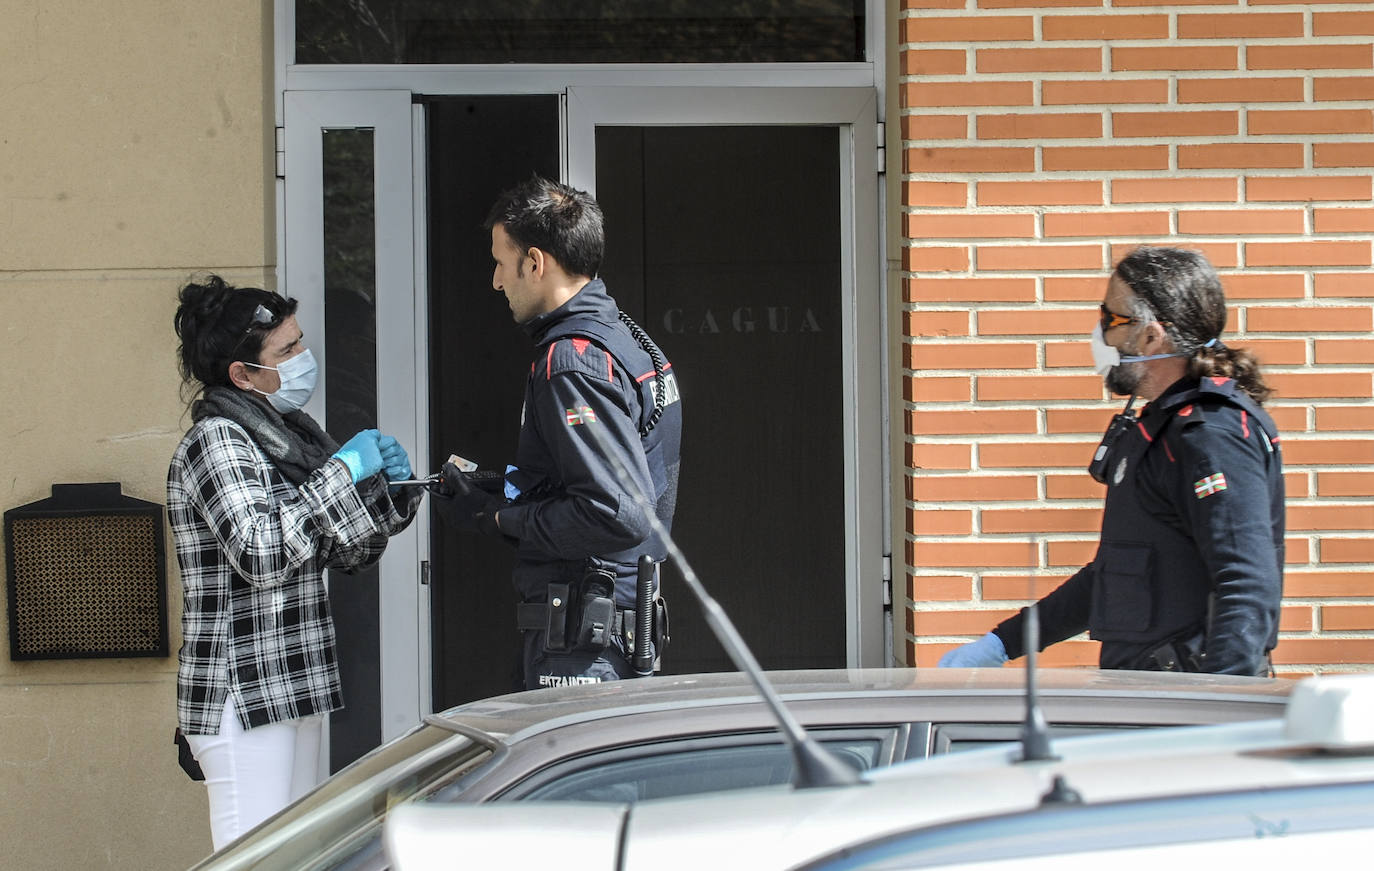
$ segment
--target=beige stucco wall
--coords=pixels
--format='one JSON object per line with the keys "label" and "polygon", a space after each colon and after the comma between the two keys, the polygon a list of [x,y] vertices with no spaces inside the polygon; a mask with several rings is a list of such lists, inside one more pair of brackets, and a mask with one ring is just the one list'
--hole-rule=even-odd
{"label": "beige stucco wall", "polygon": [[[185,424],[178,395],[171,324],[177,286],[195,269],[213,269],[240,283],[272,283],[271,2],[162,0],[98,3],[79,0],[0,0],[0,367],[0,510],[49,497],[52,483],[119,481],[125,494],[163,504],[166,463]],[[0,628],[0,867],[181,869],[210,851],[205,794],[177,769],[173,747],[175,662],[180,598],[174,564],[169,567],[170,658],[11,662],[6,618]]]}

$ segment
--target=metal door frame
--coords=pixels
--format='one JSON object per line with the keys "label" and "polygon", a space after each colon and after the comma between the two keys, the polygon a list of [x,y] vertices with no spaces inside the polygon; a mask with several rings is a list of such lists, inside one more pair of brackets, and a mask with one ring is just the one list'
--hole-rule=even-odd
{"label": "metal door frame", "polygon": [[840,140],[839,189],[841,238],[844,466],[844,533],[846,661],[849,667],[886,665],[882,577],[883,573],[885,417],[882,343],[870,339],[882,335],[884,294],[880,266],[877,94],[873,88],[778,88],[593,87],[569,87],[566,102],[566,178],[574,187],[595,192],[595,131],[598,126],[646,126],[815,125],[836,126]]}

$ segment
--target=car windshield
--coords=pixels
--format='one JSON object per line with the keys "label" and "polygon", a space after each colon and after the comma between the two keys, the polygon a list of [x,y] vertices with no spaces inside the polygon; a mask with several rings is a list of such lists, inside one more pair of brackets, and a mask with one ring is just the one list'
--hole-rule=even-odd
{"label": "car windshield", "polygon": [[217,868],[296,869],[331,867],[342,857],[380,849],[379,835],[384,817],[395,804],[419,795],[469,771],[492,755],[491,750],[466,737],[426,724],[403,737],[383,745],[329,778],[323,785],[201,863]]}

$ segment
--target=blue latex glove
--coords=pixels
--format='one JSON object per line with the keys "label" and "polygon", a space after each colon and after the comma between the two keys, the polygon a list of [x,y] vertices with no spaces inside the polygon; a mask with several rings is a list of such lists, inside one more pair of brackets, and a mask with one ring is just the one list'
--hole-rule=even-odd
{"label": "blue latex glove", "polygon": [[378,443],[380,433],[375,429],[364,429],[345,442],[333,456],[343,461],[349,470],[355,485],[365,479],[381,472],[383,468],[383,460]]}
{"label": "blue latex glove", "polygon": [[388,480],[407,480],[412,478],[412,472],[407,453],[397,440],[389,435],[380,434],[377,442],[383,463],[383,470]]}
{"label": "blue latex glove", "polygon": [[1008,660],[1003,642],[995,633],[990,632],[978,640],[962,645],[949,651],[940,659],[938,666],[942,668],[949,667],[999,667]]}

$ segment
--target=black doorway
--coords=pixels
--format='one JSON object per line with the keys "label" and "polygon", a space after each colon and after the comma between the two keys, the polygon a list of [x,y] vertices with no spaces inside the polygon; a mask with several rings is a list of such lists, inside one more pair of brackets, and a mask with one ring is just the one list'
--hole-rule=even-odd
{"label": "black doorway", "polygon": [[[685,553],[767,668],[835,667],[846,664],[845,532],[840,133],[836,126],[776,127],[600,127],[597,132],[597,194],[607,218],[607,253],[603,276],[616,300],[658,340],[674,363],[685,404],[683,465],[675,533]],[[532,350],[490,282],[489,237],[480,225],[498,193],[535,171],[556,178],[560,169],[557,97],[479,97],[428,101],[431,469],[455,451],[489,468],[502,468],[515,448],[523,385]],[[436,709],[511,689],[518,646],[510,572],[513,554],[497,542],[449,532],[437,518],[432,526],[433,702]],[[664,659],[665,670],[677,673],[731,669],[676,571],[669,567],[662,582],[672,610],[673,640]]]}

